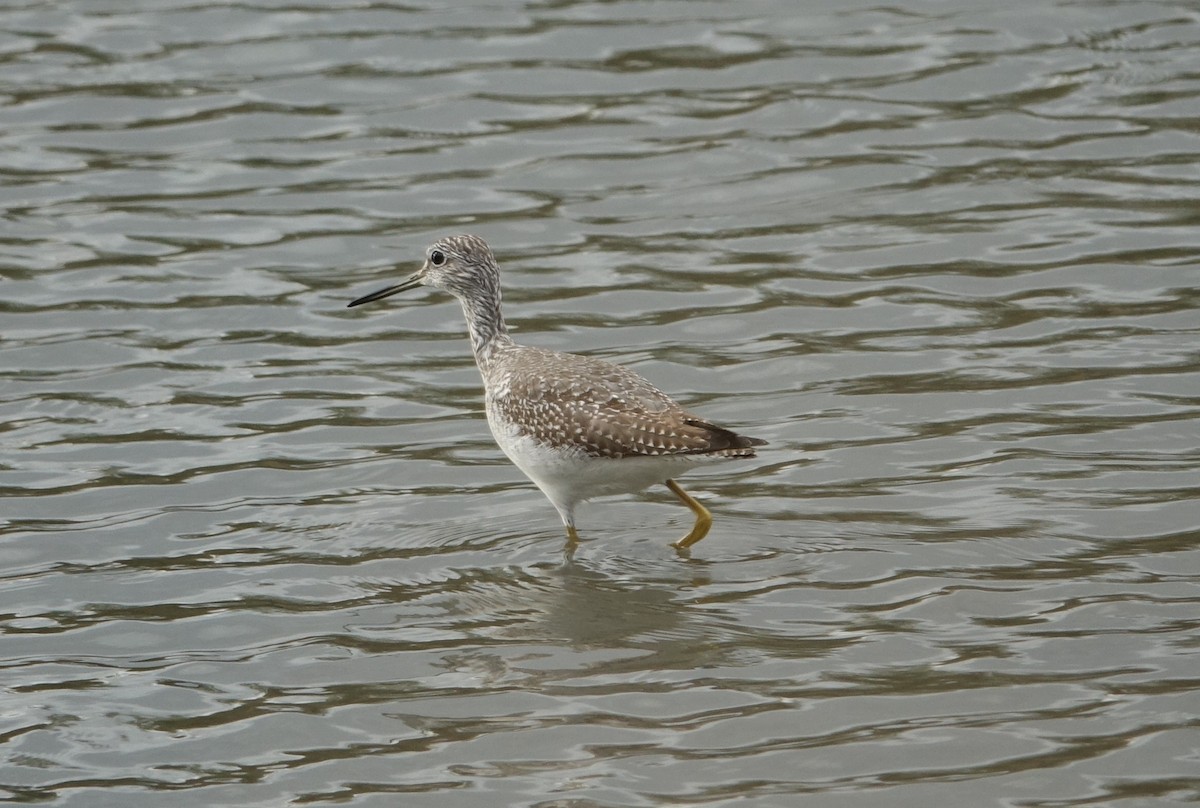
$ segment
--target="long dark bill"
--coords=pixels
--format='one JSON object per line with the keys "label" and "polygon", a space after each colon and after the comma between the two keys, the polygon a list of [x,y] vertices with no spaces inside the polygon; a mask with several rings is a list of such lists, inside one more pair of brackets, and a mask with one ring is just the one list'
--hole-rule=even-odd
{"label": "long dark bill", "polygon": [[376,301],[413,288],[422,284],[419,272],[398,284],[384,288],[356,299],[349,303],[347,307],[354,307],[359,305]]}

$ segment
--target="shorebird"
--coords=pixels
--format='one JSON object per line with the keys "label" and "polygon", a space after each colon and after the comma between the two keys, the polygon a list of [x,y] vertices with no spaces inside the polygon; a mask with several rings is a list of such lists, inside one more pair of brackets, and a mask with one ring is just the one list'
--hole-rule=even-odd
{"label": "shorebird", "polygon": [[445,236],[426,248],[424,265],[407,279],[352,301],[350,307],[377,301],[421,285],[432,286],[454,295],[462,305],[475,359],[484,383],[487,421],[498,445],[513,463],[543,492],[559,513],[571,544],[579,540],[574,513],[579,502],[598,496],[636,492],[658,483],[664,483],[696,516],[691,531],[672,545],[684,551],[705,537],[713,523],[711,513],[677,484],[673,478],[697,466],[717,461],[755,457],[755,446],[766,445],[764,440],[741,435],[689,412],[632,370],[600,359],[518,344],[509,335],[501,309],[500,269],[489,245],[474,235]]}

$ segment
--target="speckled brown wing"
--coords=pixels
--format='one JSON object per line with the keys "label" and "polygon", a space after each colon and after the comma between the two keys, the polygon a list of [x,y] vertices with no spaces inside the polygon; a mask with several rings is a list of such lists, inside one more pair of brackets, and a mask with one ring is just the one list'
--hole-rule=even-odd
{"label": "speckled brown wing", "polygon": [[508,367],[502,357],[494,369],[502,383],[494,385],[492,405],[507,422],[521,424],[524,432],[539,442],[554,447],[577,447],[590,456],[611,458],[692,455],[754,457],[754,447],[766,442],[740,435],[707,422],[684,409],[636,373],[603,360],[524,347]]}

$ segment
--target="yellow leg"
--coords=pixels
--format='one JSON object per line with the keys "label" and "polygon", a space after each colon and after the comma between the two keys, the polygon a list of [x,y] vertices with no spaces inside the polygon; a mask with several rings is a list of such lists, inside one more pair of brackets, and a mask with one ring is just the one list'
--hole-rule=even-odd
{"label": "yellow leg", "polygon": [[703,505],[688,494],[674,481],[668,479],[665,484],[696,516],[696,521],[694,526],[688,534],[672,545],[679,549],[686,549],[703,539],[708,533],[712,523],[712,515]]}
{"label": "yellow leg", "polygon": [[563,549],[564,560],[568,563],[572,563],[574,559],[574,554],[579,546],[579,535],[573,525],[567,525],[567,540]]}

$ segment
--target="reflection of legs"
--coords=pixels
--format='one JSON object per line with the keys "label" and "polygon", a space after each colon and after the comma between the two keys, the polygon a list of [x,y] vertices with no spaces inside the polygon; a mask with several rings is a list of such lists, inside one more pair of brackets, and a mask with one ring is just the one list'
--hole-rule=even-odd
{"label": "reflection of legs", "polygon": [[573,524],[566,525],[568,542],[570,544],[574,544],[579,542],[579,536]]}
{"label": "reflection of legs", "polygon": [[700,503],[684,491],[675,481],[669,479],[664,482],[670,490],[696,515],[696,522],[690,533],[673,544],[676,548],[685,549],[698,542],[706,536],[712,524],[712,517],[709,511]]}

